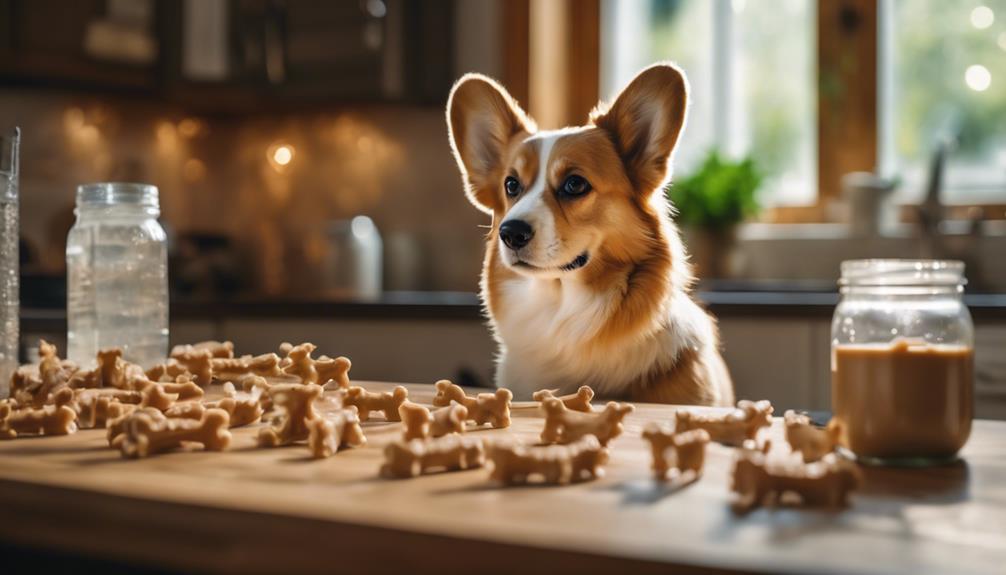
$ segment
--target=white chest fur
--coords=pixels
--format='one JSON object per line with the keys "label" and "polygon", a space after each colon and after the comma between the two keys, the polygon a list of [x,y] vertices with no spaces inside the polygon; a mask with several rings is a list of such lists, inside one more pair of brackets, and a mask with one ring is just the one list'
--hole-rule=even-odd
{"label": "white chest fur", "polygon": [[681,350],[707,340],[712,328],[707,316],[685,295],[676,296],[660,309],[660,317],[654,318],[653,327],[634,336],[609,341],[603,346],[592,344],[618,306],[620,295],[599,293],[574,281],[542,280],[522,277],[506,281],[500,291],[502,313],[494,319],[498,335],[502,342],[496,377],[497,386],[510,388],[518,398],[528,398],[533,391],[545,388],[558,388],[566,393],[585,383],[602,395],[617,395],[631,384],[650,374],[670,370]]}

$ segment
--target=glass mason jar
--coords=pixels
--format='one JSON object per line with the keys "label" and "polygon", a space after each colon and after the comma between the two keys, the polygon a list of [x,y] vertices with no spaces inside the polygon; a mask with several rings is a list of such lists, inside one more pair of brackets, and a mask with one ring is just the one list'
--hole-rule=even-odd
{"label": "glass mason jar", "polygon": [[68,235],[66,252],[68,283],[67,321],[68,325],[68,357],[83,366],[93,366],[98,349],[122,347],[125,359],[147,367],[164,359],[168,351],[168,298],[166,233],[156,219],[160,214],[157,188],[151,185],[130,183],[98,183],[78,186],[76,200],[76,221]]}
{"label": "glass mason jar", "polygon": [[842,262],[841,298],[833,316],[831,361],[833,414],[840,430],[840,444],[866,464],[929,465],[952,461],[969,437],[973,415],[974,361],[974,329],[970,314],[962,299],[965,281],[962,261],[917,260],[858,260]]}

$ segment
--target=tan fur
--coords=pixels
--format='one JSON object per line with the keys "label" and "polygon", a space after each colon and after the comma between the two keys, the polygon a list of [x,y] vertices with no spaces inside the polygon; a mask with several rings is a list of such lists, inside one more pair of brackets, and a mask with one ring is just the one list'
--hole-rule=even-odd
{"label": "tan fur", "polygon": [[[655,65],[641,72],[609,107],[599,106],[583,129],[540,133],[553,144],[546,158],[534,124],[500,85],[482,75],[468,74],[455,85],[448,103],[447,117],[450,139],[470,202],[493,216],[483,267],[481,293],[502,351],[496,381],[499,386],[534,385],[568,392],[589,383],[600,397],[626,397],[632,400],[727,406],[733,403],[732,383],[719,352],[718,334],[713,320],[689,298],[693,279],[684,248],[661,191],[670,174],[670,159],[685,122],[689,89],[682,73],[672,65]],[[541,210],[551,211],[549,231],[561,240],[559,262],[546,262],[550,267],[517,270],[500,255],[499,226],[521,197],[509,198],[504,191],[504,178],[513,176],[527,188],[539,180],[542,171],[547,193],[540,194]],[[584,314],[542,330],[516,319],[514,326],[506,322],[537,302],[535,317],[553,318],[549,311],[579,306]],[[570,173],[587,179],[593,191],[571,200],[554,193]],[[589,256],[586,266],[567,272],[559,268],[576,257],[584,245]],[[625,358],[621,365],[606,364],[596,358]],[[514,390],[520,395],[530,395],[530,390]]]}

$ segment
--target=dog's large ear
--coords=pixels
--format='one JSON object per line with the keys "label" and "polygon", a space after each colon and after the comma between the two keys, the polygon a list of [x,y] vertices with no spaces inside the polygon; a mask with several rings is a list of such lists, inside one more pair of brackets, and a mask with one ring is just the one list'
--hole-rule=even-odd
{"label": "dog's large ear", "polygon": [[453,87],[447,105],[447,121],[451,146],[463,176],[469,200],[482,211],[492,213],[503,209],[502,185],[505,153],[514,136],[520,133],[533,133],[535,126],[504,88],[489,78],[478,74],[466,74]]}
{"label": "dog's large ear", "polygon": [[683,72],[672,64],[657,64],[645,69],[637,75],[606,110],[596,109],[591,118],[594,124],[610,133],[630,179],[636,190],[648,196],[662,186],[670,174],[670,159],[685,123],[688,100],[688,84]]}

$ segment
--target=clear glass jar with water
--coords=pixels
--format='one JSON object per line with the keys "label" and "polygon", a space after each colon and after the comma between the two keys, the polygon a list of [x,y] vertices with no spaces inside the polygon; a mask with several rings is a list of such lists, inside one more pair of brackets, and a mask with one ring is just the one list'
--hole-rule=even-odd
{"label": "clear glass jar with water", "polygon": [[76,201],[76,221],[68,235],[66,255],[68,280],[67,320],[68,324],[68,357],[84,366],[94,365],[97,350],[115,347],[123,348],[124,359],[147,367],[164,359],[168,350],[168,298],[166,233],[157,220],[160,213],[157,187],[151,185],[130,183],[99,183],[78,186]]}
{"label": "clear glass jar with water", "polygon": [[0,399],[8,397],[9,391],[9,381],[18,364],[19,338],[19,201],[18,186],[20,130],[15,128],[11,133],[0,133]]}

